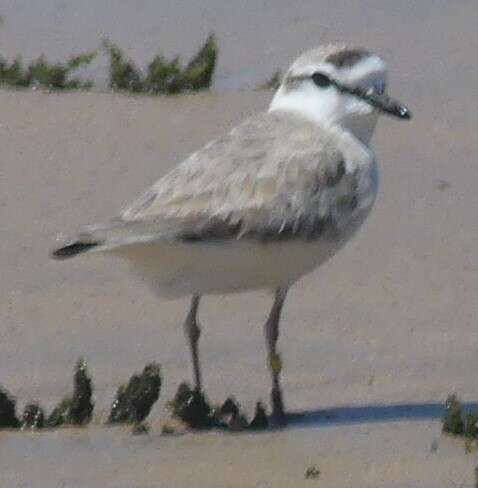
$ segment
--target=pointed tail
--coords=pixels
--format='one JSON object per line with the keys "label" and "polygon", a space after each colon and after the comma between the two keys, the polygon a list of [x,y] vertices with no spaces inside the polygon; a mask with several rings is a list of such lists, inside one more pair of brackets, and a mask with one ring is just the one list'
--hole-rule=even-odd
{"label": "pointed tail", "polygon": [[85,242],[77,241],[72,243],[54,250],[51,254],[52,259],[62,260],[67,259],[86,252],[98,246],[100,243]]}

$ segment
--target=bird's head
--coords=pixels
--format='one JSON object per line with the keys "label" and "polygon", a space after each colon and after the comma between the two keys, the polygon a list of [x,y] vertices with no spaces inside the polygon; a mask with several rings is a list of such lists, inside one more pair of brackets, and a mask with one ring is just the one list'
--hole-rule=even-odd
{"label": "bird's head", "polygon": [[406,107],[386,94],[386,65],[380,57],[363,49],[350,48],[344,45],[330,45],[317,48],[302,54],[290,67],[283,79],[270,105],[270,110],[279,110],[292,111],[321,124],[339,125],[349,130],[363,142],[368,143],[375,127],[378,115],[382,113],[403,119],[411,119],[411,113]]}

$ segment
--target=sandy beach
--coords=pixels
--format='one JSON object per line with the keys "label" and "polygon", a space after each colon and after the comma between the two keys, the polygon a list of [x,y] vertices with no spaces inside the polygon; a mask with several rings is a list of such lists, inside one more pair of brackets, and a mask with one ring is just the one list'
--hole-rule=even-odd
{"label": "sandy beach", "polygon": [[[442,406],[447,395],[455,391],[470,408],[478,401],[478,300],[478,229],[477,98],[478,74],[472,60],[477,46],[472,3],[419,2],[413,12],[389,2],[378,13],[369,0],[370,28],[358,27],[344,4],[336,33],[330,28],[315,38],[311,27],[315,18],[323,26],[339,18],[339,7],[331,8],[325,19],[307,1],[296,11],[302,31],[294,23],[281,28],[287,39],[272,38],[267,46],[241,53],[233,67],[234,41],[225,41],[218,84],[228,90],[169,98],[138,97],[100,92],[55,94],[0,90],[0,220],[3,232],[0,247],[0,384],[18,399],[17,412],[34,399],[49,409],[71,388],[71,371],[78,357],[85,356],[94,381],[96,406],[93,424],[85,429],[65,429],[41,433],[0,432],[0,487],[14,488],[285,487],[294,486],[349,487],[472,487],[477,452],[466,454],[462,441],[441,435]],[[285,307],[280,345],[284,360],[284,389],[287,409],[303,414],[284,430],[259,434],[200,433],[174,437],[160,436],[161,425],[168,415],[164,408],[182,380],[191,378],[188,353],[182,330],[187,300],[162,301],[116,259],[101,257],[58,263],[48,259],[57,235],[109,217],[191,151],[224,132],[246,116],[266,108],[272,93],[231,88],[259,82],[277,67],[287,65],[298,51],[323,41],[343,37],[371,47],[377,46],[390,65],[390,92],[411,107],[415,117],[408,125],[384,118],[373,140],[381,170],[381,187],[376,206],[360,233],[340,254],[293,287]],[[203,331],[200,344],[206,391],[213,402],[221,402],[232,393],[249,413],[258,399],[268,402],[269,378],[261,329],[272,298],[263,292],[205,299],[200,314]],[[117,386],[152,359],[161,362],[164,382],[160,399],[148,418],[152,431],[146,436],[131,436],[130,429],[102,427]],[[8,20],[0,34],[9,54],[20,50],[36,56],[35,48],[23,38],[8,35],[7,26],[24,11],[7,1],[0,14]],[[306,468],[315,463],[321,470],[319,481],[303,479]],[[191,47],[211,26],[206,21],[191,36]],[[227,21],[218,24],[219,40],[226,39]],[[253,75],[240,75],[245,66],[254,66]],[[249,27],[236,34],[248,39]],[[75,38],[74,44],[82,49],[89,47]],[[219,15],[214,1],[207,8]],[[281,6],[277,15],[282,19],[287,15]]]}

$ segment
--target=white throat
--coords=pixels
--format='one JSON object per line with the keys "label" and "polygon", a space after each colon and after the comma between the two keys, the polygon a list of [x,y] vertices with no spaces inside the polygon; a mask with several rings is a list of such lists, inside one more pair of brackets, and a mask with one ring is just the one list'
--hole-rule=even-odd
{"label": "white throat", "polygon": [[269,107],[269,111],[289,111],[306,118],[321,126],[338,126],[350,132],[363,143],[367,146],[372,136],[377,122],[378,114],[368,104],[352,97],[339,93],[333,88],[329,88],[322,93],[317,90],[312,81],[305,81],[298,89],[288,90],[282,85],[274,96]]}

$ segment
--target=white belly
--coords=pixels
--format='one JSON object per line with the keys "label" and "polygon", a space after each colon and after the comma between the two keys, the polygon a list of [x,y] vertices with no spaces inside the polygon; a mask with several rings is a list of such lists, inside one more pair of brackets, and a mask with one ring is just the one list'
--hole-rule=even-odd
{"label": "white belly", "polygon": [[107,251],[129,261],[134,271],[146,278],[160,295],[171,297],[195,294],[224,294],[256,289],[272,289],[290,285],[334,255],[351,237],[363,222],[371,209],[374,199],[376,187],[376,171],[374,166],[373,188],[361,201],[362,206],[354,211],[353,215],[345,216],[343,222],[334,238],[319,238],[315,240],[307,241],[296,239],[263,242],[252,240],[227,240],[220,242],[169,242],[160,240],[120,246]]}
{"label": "white belly", "polygon": [[305,274],[310,272],[336,252],[344,242],[316,241],[311,242],[291,241],[260,243],[252,241],[229,241],[222,243],[176,243],[154,242],[130,245],[115,249],[111,252],[131,262],[134,272],[139,272],[142,277],[147,279],[160,295],[172,297],[194,294],[216,294],[231,293],[254,289],[271,289],[292,284]]}

